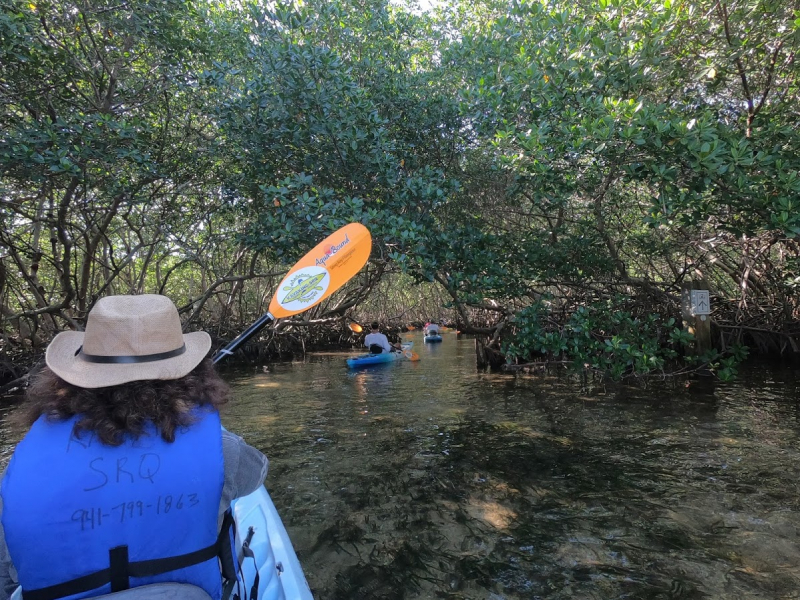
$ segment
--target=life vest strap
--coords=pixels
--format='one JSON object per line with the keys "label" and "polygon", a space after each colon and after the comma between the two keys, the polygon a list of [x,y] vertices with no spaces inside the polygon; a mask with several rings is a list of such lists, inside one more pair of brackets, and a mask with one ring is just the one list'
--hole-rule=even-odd
{"label": "life vest strap", "polygon": [[217,557],[217,543],[210,546],[185,554],[171,557],[131,562],[127,562],[127,546],[120,546],[109,550],[110,567],[66,582],[38,589],[22,589],[23,600],[56,600],[64,597],[87,592],[107,584],[112,584],[112,591],[118,591],[129,588],[128,577],[151,577],[199,564]]}
{"label": "life vest strap", "polygon": [[[220,568],[223,579],[227,582],[231,581],[235,582],[237,578],[237,560],[234,549],[236,530],[236,525],[230,507],[224,514],[222,523],[217,542],[218,550],[218,555],[220,559]],[[225,593],[222,598],[226,598]]]}
{"label": "life vest strap", "polygon": [[111,589],[112,593],[121,591],[129,588],[129,575],[128,571],[129,565],[128,545],[120,545],[109,550],[109,566],[110,572],[109,576]]}

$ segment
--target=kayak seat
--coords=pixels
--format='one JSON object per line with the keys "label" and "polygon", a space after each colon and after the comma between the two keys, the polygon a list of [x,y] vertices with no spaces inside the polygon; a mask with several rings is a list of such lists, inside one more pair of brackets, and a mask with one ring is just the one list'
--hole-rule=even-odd
{"label": "kayak seat", "polygon": [[378,344],[372,344],[369,346],[369,350],[370,354],[381,354],[383,351],[383,347]]}
{"label": "kayak seat", "polygon": [[142,586],[98,597],[109,600],[211,600],[210,595],[200,587],[192,585],[179,583],[162,583]]}
{"label": "kayak seat", "polygon": [[[204,590],[194,585],[179,583],[158,583],[132,588],[114,593],[95,596],[94,599],[113,600],[212,600],[210,595]],[[17,588],[10,600],[22,600],[21,588]]]}

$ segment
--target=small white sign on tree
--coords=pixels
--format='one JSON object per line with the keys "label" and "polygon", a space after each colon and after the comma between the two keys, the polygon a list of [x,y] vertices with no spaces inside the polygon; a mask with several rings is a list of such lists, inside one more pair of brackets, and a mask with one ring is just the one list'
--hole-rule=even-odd
{"label": "small white sign on tree", "polygon": [[698,316],[704,316],[710,314],[710,299],[708,290],[691,290],[691,314]]}

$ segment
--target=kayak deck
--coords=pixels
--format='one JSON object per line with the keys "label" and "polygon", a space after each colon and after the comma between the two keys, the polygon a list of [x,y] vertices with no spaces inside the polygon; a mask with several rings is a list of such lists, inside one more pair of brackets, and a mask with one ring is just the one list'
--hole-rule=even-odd
{"label": "kayak deck", "polygon": [[258,563],[259,581],[258,598],[253,600],[314,600],[288,534],[265,487],[261,487],[247,496],[234,500],[231,505],[237,528],[237,537],[245,540],[251,527],[254,531],[249,546],[255,555],[256,561],[248,559],[242,562],[240,580],[249,594],[256,572],[255,563]]}

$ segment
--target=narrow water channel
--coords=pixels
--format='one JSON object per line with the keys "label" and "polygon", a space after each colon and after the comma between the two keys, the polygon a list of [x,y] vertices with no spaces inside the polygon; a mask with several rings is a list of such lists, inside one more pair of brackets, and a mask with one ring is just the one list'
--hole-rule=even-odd
{"label": "narrow water channel", "polygon": [[[222,416],[225,424],[272,459],[267,485],[290,533],[314,594],[318,600],[395,599],[701,599],[800,599],[800,381],[790,368],[749,365],[738,382],[710,387],[699,384],[584,389],[565,378],[538,375],[519,378],[475,372],[473,342],[447,333],[440,345],[424,345],[420,335],[407,335],[421,359],[348,372],[345,353],[315,353],[301,361],[225,372],[237,396]],[[5,456],[19,434],[2,429]]]}

